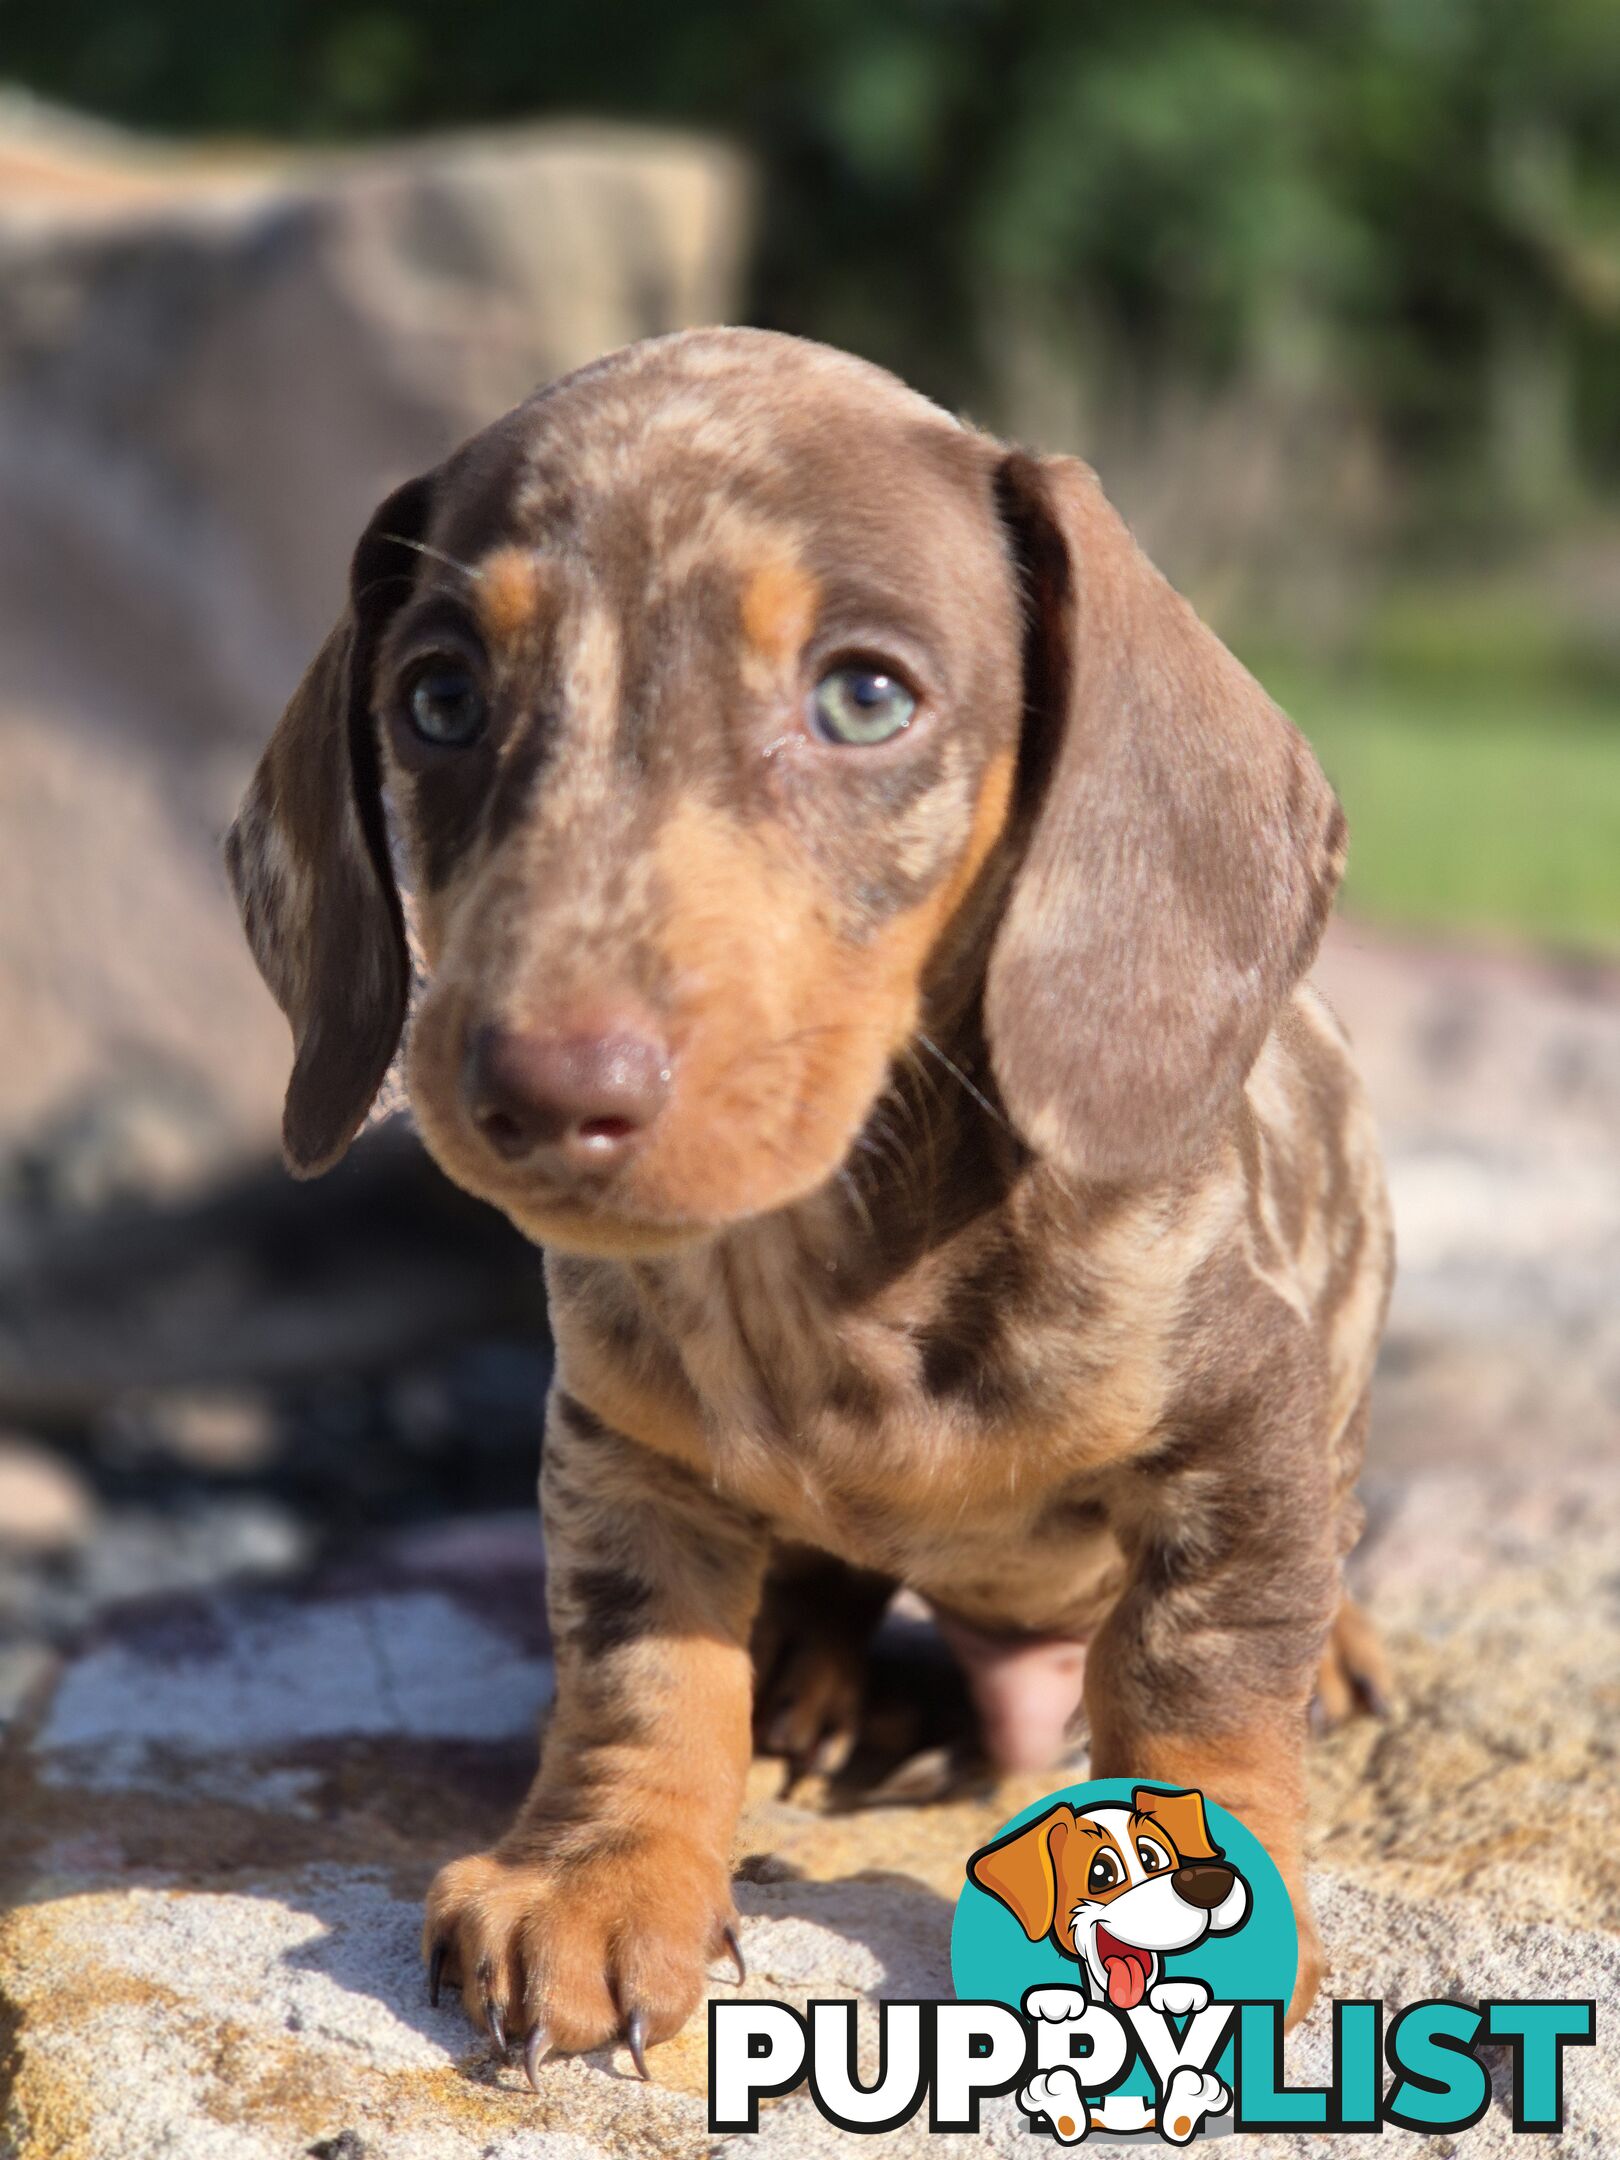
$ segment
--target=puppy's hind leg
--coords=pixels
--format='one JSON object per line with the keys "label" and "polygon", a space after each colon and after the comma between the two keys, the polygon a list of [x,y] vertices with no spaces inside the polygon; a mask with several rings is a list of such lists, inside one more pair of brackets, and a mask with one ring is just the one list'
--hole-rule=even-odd
{"label": "puppy's hind leg", "polygon": [[1362,1712],[1380,1719],[1390,1715],[1395,1701],[1390,1666],[1378,1629],[1364,1609],[1347,1595],[1341,1599],[1322,1656],[1310,1714],[1314,1731],[1328,1733]]}
{"label": "puppy's hind leg", "polygon": [[[1311,1726],[1319,1734],[1331,1731],[1361,1712],[1380,1718],[1390,1715],[1394,1702],[1393,1680],[1379,1633],[1368,1613],[1346,1593],[1340,1600],[1324,1649],[1311,1707]],[[1333,1461],[1336,1489],[1335,1509],[1339,1552],[1347,1559],[1360,1538],[1366,1516],[1355,1487],[1364,1458],[1371,1413],[1371,1386],[1363,1389],[1336,1443]]]}
{"label": "puppy's hind leg", "polygon": [[785,1759],[784,1795],[811,1773],[848,1754],[858,1737],[865,1697],[869,1648],[896,1587],[891,1579],[804,1546],[780,1544],[773,1549],[751,1645],[754,1670],[754,1746],[757,1754]]}

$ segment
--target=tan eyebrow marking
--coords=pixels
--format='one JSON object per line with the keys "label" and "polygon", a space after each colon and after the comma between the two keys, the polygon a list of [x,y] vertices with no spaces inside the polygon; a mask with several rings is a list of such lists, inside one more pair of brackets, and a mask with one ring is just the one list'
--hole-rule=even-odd
{"label": "tan eyebrow marking", "polygon": [[544,566],[534,552],[518,547],[505,547],[485,558],[474,602],[481,622],[491,640],[508,640],[518,635],[534,618],[546,581]]}
{"label": "tan eyebrow marking", "polygon": [[750,573],[743,587],[740,606],[743,632],[748,643],[765,658],[780,667],[796,657],[812,629],[820,589],[815,578],[789,555],[770,556]]}

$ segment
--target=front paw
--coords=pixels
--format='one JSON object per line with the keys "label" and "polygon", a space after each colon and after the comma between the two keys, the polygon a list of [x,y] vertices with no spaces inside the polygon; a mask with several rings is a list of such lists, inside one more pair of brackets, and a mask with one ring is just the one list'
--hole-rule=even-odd
{"label": "front paw", "polygon": [[1147,2000],[1151,2008],[1163,2014],[1179,2016],[1196,2014],[1208,2006],[1212,2000],[1210,1988],[1195,1976],[1162,1980],[1149,1991]]}
{"label": "front paw", "polygon": [[559,1844],[543,1857],[499,1847],[452,1863],[440,1871],[428,1894],[423,1946],[435,2002],[441,1981],[460,1986],[470,2019],[491,2033],[500,2049],[521,2035],[531,2083],[548,2052],[579,2052],[624,2038],[643,2077],[646,2045],[671,2037],[685,2023],[704,1993],[708,1963],[729,1946],[741,1972],[729,1876],[721,1857],[678,1835],[602,1832],[592,1843]]}

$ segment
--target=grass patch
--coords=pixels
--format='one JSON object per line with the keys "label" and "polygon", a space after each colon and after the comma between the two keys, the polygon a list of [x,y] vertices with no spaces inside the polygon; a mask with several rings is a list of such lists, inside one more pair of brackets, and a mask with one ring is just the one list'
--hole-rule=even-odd
{"label": "grass patch", "polygon": [[1356,914],[1391,925],[1499,936],[1603,954],[1620,951],[1620,690],[1553,672],[1539,684],[1515,668],[1494,678],[1471,668],[1454,679],[1427,665],[1340,673],[1293,657],[1250,664],[1311,739],[1345,803],[1352,833],[1346,900]]}

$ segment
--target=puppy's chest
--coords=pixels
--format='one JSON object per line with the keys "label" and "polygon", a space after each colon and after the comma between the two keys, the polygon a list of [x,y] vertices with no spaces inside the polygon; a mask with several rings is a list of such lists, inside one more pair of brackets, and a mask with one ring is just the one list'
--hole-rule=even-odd
{"label": "puppy's chest", "polygon": [[1000,1235],[902,1276],[877,1295],[848,1295],[837,1264],[784,1239],[703,1257],[648,1286],[648,1312],[676,1356],[699,1404],[715,1481],[781,1531],[914,1581],[991,1566],[992,1556],[1104,1528],[1106,1484],[1154,1429],[1162,1403],[1163,1373],[1150,1332],[1119,1324],[1108,1297],[1072,1266],[1033,1267],[1027,1249]]}

